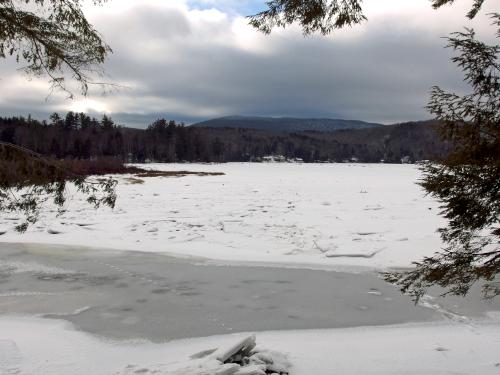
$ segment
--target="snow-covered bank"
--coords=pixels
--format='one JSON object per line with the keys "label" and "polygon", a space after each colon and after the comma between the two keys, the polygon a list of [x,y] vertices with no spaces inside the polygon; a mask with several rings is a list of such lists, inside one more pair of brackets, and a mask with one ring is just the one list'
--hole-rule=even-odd
{"label": "snow-covered bank", "polygon": [[[477,322],[467,325],[448,323],[324,330],[304,331],[264,332],[257,334],[258,347],[271,349],[285,354],[293,366],[290,371],[290,375],[335,374],[364,374],[396,375],[407,374],[498,374],[500,366],[500,324],[498,320],[489,322]],[[67,323],[32,318],[0,317],[0,373],[24,375],[31,374],[43,375],[90,374],[95,375],[124,374],[157,374],[196,375],[207,373],[214,374],[214,362],[210,353],[215,349],[229,347],[242,338],[245,334],[230,335],[175,341],[163,344],[153,344],[145,342],[115,342],[105,341],[75,330]],[[199,357],[206,354],[203,358],[192,359],[195,353]]]}
{"label": "snow-covered bank", "polygon": [[146,167],[161,170],[182,170],[224,172],[225,176],[132,179],[128,176],[119,176],[118,199],[115,211],[104,208],[95,211],[77,197],[68,203],[67,210],[62,216],[56,218],[54,212],[44,212],[40,221],[23,235],[15,234],[12,229],[16,221],[14,214],[0,217],[0,241],[65,244],[193,255],[222,260],[301,264],[348,265],[382,268],[390,266],[407,266],[413,261],[432,253],[440,247],[440,240],[435,231],[443,223],[438,214],[438,205],[415,184],[419,177],[417,167],[409,165],[318,164],[263,164],[232,163],[215,165],[177,164],[153,164]]}

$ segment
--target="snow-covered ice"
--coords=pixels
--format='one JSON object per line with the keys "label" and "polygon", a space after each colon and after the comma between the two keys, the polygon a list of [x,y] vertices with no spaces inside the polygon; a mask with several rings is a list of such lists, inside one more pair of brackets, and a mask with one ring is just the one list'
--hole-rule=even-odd
{"label": "snow-covered ice", "polygon": [[[257,334],[257,348],[265,353],[268,347],[278,352],[277,358],[292,362],[291,375],[361,374],[365,375],[438,374],[467,374],[496,375],[500,370],[500,325],[485,321],[478,321],[467,325],[453,323],[421,324],[341,329],[261,332]],[[74,330],[68,323],[21,317],[0,317],[0,373],[22,375],[34,374],[41,375],[105,375],[114,374],[213,375],[223,368],[215,359],[219,353],[248,335],[238,334],[174,341],[162,344],[154,344],[146,342],[116,342],[100,339]]]}
{"label": "snow-covered ice", "polygon": [[[194,164],[150,164],[147,169],[223,172],[223,176],[189,176],[180,178],[115,176],[119,182],[117,208],[93,210],[76,193],[58,218],[54,206],[45,208],[39,221],[20,236],[12,230],[20,218],[12,214],[0,216],[0,242],[86,246],[96,250],[36,245],[19,249],[8,244],[0,262],[0,272],[4,275],[0,313],[34,315],[64,307],[45,316],[53,319],[0,315],[0,374],[32,375],[101,374],[147,374],[197,375],[258,373],[263,368],[256,364],[244,370],[229,364],[224,365],[216,358],[249,335],[244,333],[157,343],[146,341],[115,341],[91,318],[91,328],[81,323],[79,328],[108,338],[95,336],[79,331],[63,320],[82,322],[94,313],[95,305],[117,302],[104,293],[111,293],[120,304],[152,289],[152,300],[172,315],[172,301],[197,302],[197,293],[181,293],[173,299],[153,288],[153,272],[169,272],[168,277],[190,278],[192,274],[180,272],[197,266],[218,274],[210,276],[216,282],[199,284],[207,302],[215,298],[214,288],[227,299],[219,301],[226,317],[232,312],[228,301],[238,299],[222,289],[218,272],[225,272],[225,278],[231,278],[229,270],[246,274],[235,265],[242,263],[300,268],[323,268],[352,271],[404,266],[438,250],[441,245],[436,229],[445,224],[439,213],[439,205],[416,184],[421,172],[411,165],[317,164],[263,164],[231,163],[210,165]],[[474,309],[457,304],[450,309],[434,296],[426,295],[416,309],[425,309],[440,316],[438,321],[385,326],[291,331],[266,331],[257,333],[258,348],[262,356],[291,364],[290,375],[343,374],[383,375],[418,374],[500,374],[500,316],[497,310],[489,312],[487,316],[474,314]],[[379,320],[370,303],[387,307],[399,298],[387,298],[387,291],[373,281],[342,299],[335,297],[328,303],[341,304]],[[145,263],[146,254],[136,252],[105,255],[103,248],[149,252],[148,257],[166,258],[161,253],[191,258],[191,265],[183,265],[178,258],[168,267],[158,260],[152,268]],[[317,289],[327,287],[342,292],[345,285],[339,282],[315,282],[320,271],[300,270],[306,273],[297,283],[307,280]],[[331,313],[344,320],[335,308],[311,304],[319,318]],[[353,287],[374,275],[364,274],[338,278]],[[143,296],[135,301],[151,312],[153,303]],[[106,284],[95,284],[100,293],[89,294],[85,284],[93,285],[94,279]],[[191,326],[189,318],[173,316],[173,321]],[[213,262],[199,257],[230,265],[214,271]],[[138,321],[125,317],[122,324],[134,326]],[[129,262],[130,254],[135,254],[142,260]],[[299,295],[286,285],[276,284],[275,288],[284,288]],[[134,312],[116,303],[124,314]],[[73,256],[56,256],[62,249]],[[307,304],[307,298],[300,297],[296,304]],[[88,300],[79,297],[78,291],[88,294]],[[64,294],[67,286],[72,288],[73,294]],[[118,317],[103,311],[108,319]],[[242,290],[255,288],[257,284],[251,284]],[[291,305],[283,302],[282,310]]]}
{"label": "snow-covered ice", "polygon": [[176,178],[143,178],[143,183],[131,183],[130,176],[118,176],[118,201],[115,209],[102,208],[95,211],[79,197],[69,201],[64,214],[56,218],[53,207],[45,210],[39,222],[22,235],[13,232],[16,217],[0,217],[0,227],[8,230],[0,238],[4,242],[52,243],[171,253],[181,255],[194,255],[218,260],[264,262],[283,264],[342,265],[382,268],[394,266],[406,266],[440,249],[440,239],[435,230],[445,222],[438,216],[439,206],[414,183],[420,178],[416,165],[344,164],[271,164],[229,163],[208,165],[198,164],[151,164],[146,167],[158,170],[179,170],[225,172],[224,176],[192,176]]}

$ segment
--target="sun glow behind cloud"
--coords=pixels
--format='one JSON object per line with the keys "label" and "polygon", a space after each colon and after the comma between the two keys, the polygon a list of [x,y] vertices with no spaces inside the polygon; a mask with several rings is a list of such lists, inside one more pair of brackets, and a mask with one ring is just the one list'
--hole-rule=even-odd
{"label": "sun glow behind cloud", "polygon": [[75,100],[71,102],[70,110],[76,112],[84,112],[84,113],[88,112],[107,113],[111,112],[105,103],[97,100],[85,98],[83,99]]}

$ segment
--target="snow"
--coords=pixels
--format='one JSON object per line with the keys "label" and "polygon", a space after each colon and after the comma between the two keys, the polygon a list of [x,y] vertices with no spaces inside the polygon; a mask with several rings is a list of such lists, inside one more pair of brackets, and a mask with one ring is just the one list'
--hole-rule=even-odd
{"label": "snow", "polygon": [[0,237],[1,242],[24,242],[73,245],[129,250],[148,251],[209,258],[221,261],[252,262],[287,265],[338,266],[353,266],[379,268],[406,266],[439,249],[441,244],[436,229],[444,224],[438,213],[438,205],[415,184],[420,175],[416,166],[408,165],[354,164],[271,164],[230,163],[226,164],[150,164],[145,167],[158,170],[181,170],[223,172],[224,176],[191,176],[176,178],[143,178],[143,183],[131,183],[131,176],[118,176],[118,201],[115,209],[103,208],[94,211],[77,194],[67,202],[66,212],[56,218],[54,207],[47,207],[39,222],[21,236],[12,229],[18,221],[14,215],[0,216],[0,227],[8,231]]}
{"label": "snow", "polygon": [[[415,374],[472,374],[493,375],[499,373],[500,324],[489,321],[477,321],[467,325],[455,323],[420,324],[342,329],[262,332],[257,335],[257,348],[265,358],[277,359],[276,366],[291,364],[290,375],[341,374],[386,375]],[[234,374],[238,367],[230,364],[223,365],[215,359],[214,349],[227,348],[249,335],[238,334],[174,341],[161,344],[154,344],[147,342],[116,342],[103,340],[75,330],[71,325],[57,321],[23,317],[0,317],[0,374],[74,375],[147,374],[195,375],[208,374]],[[193,358],[193,353],[207,352],[199,358]],[[259,344],[264,342],[266,347],[273,347],[273,352],[266,349]],[[240,371],[236,374],[252,373]]]}
{"label": "snow", "polygon": [[[0,215],[0,241],[7,243],[37,243],[152,252],[187,257],[201,257],[229,265],[244,263],[288,267],[360,270],[405,266],[440,249],[441,242],[435,230],[445,224],[440,216],[438,204],[416,185],[420,175],[417,167],[410,165],[318,164],[264,164],[231,163],[227,164],[152,164],[145,167],[157,170],[215,172],[224,172],[223,176],[156,177],[139,179],[130,175],[114,176],[119,181],[116,209],[103,208],[93,211],[78,194],[73,193],[62,216],[56,217],[57,208],[49,206],[43,210],[41,220],[21,235],[12,230],[21,220],[14,214]],[[145,341],[115,341],[80,332],[61,318],[85,313],[91,308],[86,305],[62,314],[52,314],[53,319],[0,315],[0,374],[28,375],[105,374],[238,375],[262,373],[264,367],[259,361],[276,363],[276,371],[286,370],[291,362],[290,375],[341,374],[386,375],[415,374],[500,374],[500,313],[492,310],[483,320],[473,319],[443,308],[433,296],[424,296],[421,304],[442,314],[442,322],[335,329],[258,332],[256,337],[258,354],[247,367],[222,363],[219,359],[232,355],[236,346],[254,339],[247,333],[179,340],[158,344]],[[8,276],[29,272],[58,273],[61,269],[30,262],[0,260],[0,270]],[[5,300],[25,295],[43,297],[40,292],[21,291],[14,288],[0,293]],[[365,292],[366,298],[381,297],[383,293],[373,288]]]}

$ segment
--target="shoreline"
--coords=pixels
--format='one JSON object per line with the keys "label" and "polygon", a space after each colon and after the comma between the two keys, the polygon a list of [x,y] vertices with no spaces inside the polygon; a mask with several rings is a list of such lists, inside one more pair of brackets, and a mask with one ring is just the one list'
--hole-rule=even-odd
{"label": "shoreline", "polygon": [[[282,352],[292,364],[290,374],[328,373],[332,370],[345,375],[363,374],[368,375],[398,375],[411,371],[416,374],[457,373],[492,375],[497,374],[499,365],[497,349],[500,323],[475,322],[473,327],[447,322],[435,322],[386,326],[294,331],[267,331],[256,334],[258,347]],[[77,330],[70,323],[15,316],[0,316],[0,369],[6,373],[63,375],[70,373],[75,375],[144,374],[158,374],[195,375],[208,373],[203,369],[210,363],[210,357],[198,359],[192,358],[197,354],[227,347],[249,334],[243,333],[177,340],[159,344],[143,341],[118,342],[110,340],[104,340]]]}

